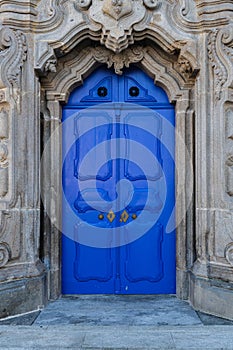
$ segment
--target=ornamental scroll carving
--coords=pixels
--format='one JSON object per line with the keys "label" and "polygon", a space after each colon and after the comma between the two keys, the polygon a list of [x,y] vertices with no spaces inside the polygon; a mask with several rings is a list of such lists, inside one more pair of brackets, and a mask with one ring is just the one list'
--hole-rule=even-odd
{"label": "ornamental scroll carving", "polygon": [[77,11],[84,11],[88,17],[90,22],[92,22],[101,26],[101,37],[100,42],[113,51],[118,53],[125,49],[134,42],[133,35],[133,26],[147,19],[149,21],[153,11],[159,7],[160,1],[156,0],[99,0],[78,0],[75,2]]}
{"label": "ornamental scroll carving", "polygon": [[99,46],[97,47],[92,49],[92,54],[96,61],[102,63],[106,63],[108,67],[109,68],[113,66],[116,74],[121,75],[122,75],[122,71],[124,67],[128,67],[132,63],[140,62],[143,58],[144,56],[144,52],[143,47],[139,46],[136,46],[132,48],[127,49],[120,53],[116,54],[112,53],[111,51],[104,48],[104,47]]}
{"label": "ornamental scroll carving", "polygon": [[[14,166],[13,162],[14,146],[13,137],[14,139],[13,129],[14,131],[13,124],[14,119],[18,118],[21,110],[22,78],[22,71],[25,60],[26,60],[27,48],[25,35],[18,30],[13,30],[7,27],[5,27],[0,30],[0,201],[4,208],[13,201],[13,188]],[[12,256],[16,257],[18,253],[14,249],[15,239],[12,238],[10,225],[14,225],[16,221],[6,220],[11,214],[6,210],[1,210],[0,215],[0,267],[4,267],[8,263]]]}
{"label": "ornamental scroll carving", "polygon": [[209,33],[208,42],[208,52],[210,63],[212,67],[214,74],[214,81],[215,99],[215,103],[222,99],[222,93],[224,86],[226,86],[227,81],[231,75],[233,52],[233,37],[232,30],[222,31],[216,29]]}
{"label": "ornamental scroll carving", "polygon": [[26,43],[26,39],[23,33],[19,31],[14,31],[7,27],[0,30],[0,68],[0,88],[7,87],[11,88],[11,95],[17,103],[19,98],[20,93],[21,75],[21,71],[23,64],[26,59],[27,48]]}
{"label": "ornamental scroll carving", "polygon": [[5,27],[0,30],[0,199],[5,201],[10,189],[10,170],[13,166],[8,159],[12,159],[12,120],[15,113],[19,112],[20,108],[21,73],[23,64],[26,59],[27,48],[24,34],[17,30],[15,31],[9,28]]}
{"label": "ornamental scroll carving", "polygon": [[11,253],[10,248],[8,244],[4,242],[0,242],[0,268],[5,266],[7,264],[10,259],[10,257]]}
{"label": "ornamental scroll carving", "polygon": [[222,88],[227,79],[227,71],[221,60],[219,56],[218,56],[216,43],[217,41],[218,30],[215,30],[209,34],[208,43],[208,49],[209,59],[214,72],[214,76],[215,94],[215,100],[216,102],[221,99],[222,93]]}

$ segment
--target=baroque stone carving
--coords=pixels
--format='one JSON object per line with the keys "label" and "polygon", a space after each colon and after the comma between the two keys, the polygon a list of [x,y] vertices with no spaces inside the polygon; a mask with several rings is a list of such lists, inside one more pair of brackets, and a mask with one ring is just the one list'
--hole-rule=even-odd
{"label": "baroque stone carving", "polygon": [[106,14],[118,21],[121,18],[131,13],[132,13],[132,4],[130,0],[127,0],[123,2],[123,0],[104,0],[103,7],[102,9],[104,14]]}
{"label": "baroque stone carving", "polygon": [[233,266],[233,243],[231,243],[227,245],[225,252],[225,256],[228,262]]}
{"label": "baroque stone carving", "polygon": [[[232,70],[233,46],[233,39],[232,28],[228,28],[224,30],[218,30],[216,29],[210,32],[208,40],[208,51],[210,62],[214,72],[214,79],[215,87],[214,85],[215,93],[215,100],[216,102],[221,99],[222,95],[222,91],[229,77],[228,70]],[[226,61],[229,60],[229,63]],[[222,54],[225,53],[225,55]]]}
{"label": "baroque stone carving", "polygon": [[149,14],[150,10],[155,10],[158,6],[160,2],[157,0],[137,0],[133,1],[129,0],[88,0],[78,0],[77,5],[78,9],[82,11],[85,10],[85,15],[88,14],[89,20],[101,26],[102,32],[100,42],[110,49],[117,53],[122,51],[135,41],[132,34],[134,25],[135,25],[147,18],[148,22],[149,22],[151,16]]}
{"label": "baroque stone carving", "polygon": [[[190,78],[193,74],[194,76],[194,71],[192,66],[191,64],[185,57],[179,56],[177,63],[178,67],[178,68],[180,72],[185,78]],[[196,75],[196,72],[195,73]]]}
{"label": "baroque stone carving", "polygon": [[[132,12],[132,1],[130,0],[104,0],[103,3],[103,12],[111,16],[117,20],[124,16]],[[92,2],[92,0],[76,0],[75,4],[77,8],[78,8],[82,10],[86,10],[91,6]],[[149,9],[154,9],[160,5],[160,1],[158,0],[143,0],[144,5]],[[99,4],[101,7],[101,3],[99,0]]]}
{"label": "baroque stone carving", "polygon": [[221,99],[222,92],[222,88],[227,79],[227,71],[220,58],[217,53],[216,42],[217,40],[218,30],[214,30],[209,34],[208,43],[208,52],[211,65],[213,68],[214,73],[215,93],[215,100],[216,102]]}
{"label": "baroque stone carving", "polygon": [[[198,14],[201,19],[206,19],[204,18],[210,19],[212,16],[212,20],[215,20],[217,23],[217,19],[221,20],[221,19],[225,17],[225,18],[229,17],[230,19],[232,16],[233,8],[233,4],[231,0],[224,0],[218,1],[220,0],[215,1],[211,0],[207,0],[203,1],[196,1],[196,6]],[[213,26],[214,28],[214,24],[213,22]]]}
{"label": "baroque stone carving", "polygon": [[231,0],[221,1],[219,0],[215,1],[209,0],[205,1],[185,0],[181,0],[177,1],[173,1],[174,6],[170,8],[169,14],[174,20],[177,25],[178,26],[183,29],[184,28],[197,31],[202,32],[204,28],[212,29],[220,27],[229,23],[230,18],[232,18],[233,4]]}
{"label": "baroque stone carving", "polygon": [[190,14],[191,9],[190,2],[191,4],[192,0],[188,0],[187,2],[187,0],[183,0],[183,3],[181,8],[181,12],[183,16],[188,16],[189,12]]}
{"label": "baroque stone carving", "polygon": [[9,172],[12,168],[12,164],[9,164],[9,159],[12,159],[12,141],[11,137],[12,133],[12,126],[13,111],[15,113],[20,110],[21,84],[22,68],[27,56],[27,48],[25,35],[18,30],[13,30],[7,27],[3,27],[0,31],[0,200],[6,201],[6,195],[10,193],[9,183],[10,179]]}
{"label": "baroque stone carving", "polygon": [[0,268],[5,266],[8,262],[10,259],[10,249],[8,244],[4,242],[1,242],[0,245]]}
{"label": "baroque stone carving", "polygon": [[76,5],[78,9],[85,10],[87,10],[90,6],[92,2],[92,0],[76,0],[75,5]]}
{"label": "baroque stone carving", "polygon": [[104,48],[104,47],[99,46],[93,49],[92,48],[92,53],[97,62],[103,63],[107,63],[108,68],[114,66],[115,71],[117,75],[122,75],[122,70],[124,67],[128,67],[132,63],[140,62],[143,58],[144,56],[144,52],[143,47],[139,46],[136,46],[132,48],[124,50],[123,52],[116,54],[112,53],[111,51]]}
{"label": "baroque stone carving", "polygon": [[145,6],[149,9],[156,9],[161,4],[159,0],[145,0],[143,1]]}
{"label": "baroque stone carving", "polygon": [[224,32],[223,32],[222,36],[223,50],[228,58],[230,62],[231,67],[232,67],[233,57],[233,32],[232,28],[229,28],[229,29]]}
{"label": "baroque stone carving", "polygon": [[46,62],[44,70],[46,72],[54,72],[54,74],[57,70],[56,66],[57,64],[57,59],[55,58],[51,59],[50,59]]}
{"label": "baroque stone carving", "polygon": [[17,102],[20,92],[20,80],[21,76],[20,74],[23,64],[26,59],[27,48],[26,41],[25,37],[23,33],[19,31],[14,31],[9,28],[3,27],[0,32],[0,76],[0,89],[6,86],[11,88],[13,97]]}

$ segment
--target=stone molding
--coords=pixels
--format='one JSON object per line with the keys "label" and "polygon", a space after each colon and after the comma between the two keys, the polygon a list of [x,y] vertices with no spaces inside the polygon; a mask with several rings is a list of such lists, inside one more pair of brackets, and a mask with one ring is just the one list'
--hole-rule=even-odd
{"label": "stone molding", "polygon": [[[179,89],[183,86],[189,88],[194,85],[196,76],[199,70],[196,61],[194,68],[191,62],[179,55],[170,56],[171,60],[167,54],[166,61],[164,56],[158,48],[151,46],[133,46],[125,50],[118,54],[114,54],[112,51],[98,45],[95,47],[88,47],[83,49],[79,52],[73,51],[70,56],[68,55],[61,58],[56,68],[51,72],[43,75],[42,80],[43,87],[46,91],[47,95],[47,99],[52,100],[57,99],[60,101],[67,101],[70,91],[83,82],[83,77],[96,66],[101,63],[106,64],[109,68],[113,66],[117,74],[122,74],[123,69],[133,63],[138,63],[148,71],[154,74],[154,66],[156,62],[160,62],[161,68],[157,64],[156,71],[156,79],[158,82],[161,78],[161,83],[168,94],[171,101],[176,101]],[[165,77],[168,77],[170,73],[172,77],[170,83],[173,89],[168,89],[167,82],[162,83]],[[169,74],[165,74],[163,70],[167,69]],[[162,65],[165,68],[161,69]]]}
{"label": "stone molding", "polygon": [[19,223],[19,219],[16,212],[11,213],[11,208],[15,201],[15,164],[14,160],[15,152],[15,143],[16,131],[14,127],[15,120],[20,114],[22,99],[22,69],[27,57],[27,49],[26,38],[24,34],[18,30],[15,30],[5,27],[0,30],[0,267],[6,266],[12,258],[15,259],[20,257],[20,237],[16,234],[18,233],[16,228]]}
{"label": "stone molding", "polygon": [[192,31],[198,33],[203,32],[203,30],[210,30],[214,28],[218,28],[227,25],[231,22],[233,11],[233,5],[231,0],[214,0],[216,1],[208,0],[180,0],[176,1],[173,1],[174,6],[170,7],[169,16],[179,27],[188,32]]}
{"label": "stone molding", "polygon": [[[135,45],[117,54],[102,46],[96,45],[96,47],[86,47],[74,49],[73,51],[57,60],[56,71],[41,73],[41,83],[43,99],[41,108],[46,131],[50,124],[51,132],[55,132],[56,138],[51,147],[49,154],[49,158],[44,164],[50,164],[43,169],[43,185],[44,201],[47,205],[46,210],[52,218],[53,223],[61,221],[60,205],[61,197],[60,199],[61,157],[60,149],[61,141],[61,135],[56,131],[61,121],[61,103],[67,102],[70,92],[76,87],[82,84],[84,79],[97,67],[102,64],[113,66],[117,74],[121,74],[124,67],[128,67],[132,63],[136,63],[154,79],[155,83],[165,89],[171,102],[176,102],[177,118],[177,127],[184,140],[187,129],[191,127],[194,114],[192,101],[190,100],[191,92],[194,88],[197,77],[198,69],[197,64],[194,59],[191,62],[176,51],[172,55],[165,52],[156,45],[144,46]],[[184,157],[185,151],[180,147],[176,150],[177,168],[177,172],[179,180],[177,184],[177,199],[179,203],[183,203],[179,207],[177,215],[184,217],[182,224],[177,230],[178,234],[177,248],[179,259],[178,257],[177,266],[179,272],[177,279],[177,291],[178,295],[187,296],[187,286],[184,286],[187,280],[187,268],[185,240],[192,240],[188,233],[182,229],[185,219],[185,204],[186,200],[184,188],[187,186],[187,191],[192,191],[192,184],[186,180],[189,175],[186,166],[189,168],[189,159]],[[59,255],[54,256],[53,252],[57,250],[60,234],[52,226],[51,230],[53,233],[53,245],[50,249],[52,255],[51,259],[54,265],[51,267],[52,271],[59,271],[60,259]],[[55,292],[60,290],[60,280],[56,280],[57,274],[51,273],[50,277],[51,285],[50,293],[54,296]],[[56,175],[54,179],[49,176],[48,172]],[[192,155],[193,149],[191,144],[189,150]],[[194,209],[190,206],[190,213]]]}
{"label": "stone molding", "polygon": [[[48,23],[49,32],[41,31],[43,21],[35,27],[35,38],[37,44],[35,47],[35,67],[38,72],[42,72],[47,69],[48,65],[54,67],[54,63],[57,58],[70,52],[80,43],[88,39],[98,42],[117,54],[123,51],[129,46],[145,39],[149,39],[155,43],[163,50],[167,53],[172,54],[179,52],[183,58],[194,63],[197,52],[194,38],[190,35],[186,36],[180,29],[174,32],[174,28],[169,19],[168,13],[175,6],[161,1],[154,1],[154,2],[139,0],[122,2],[118,10],[119,14],[114,17],[107,12],[118,7],[111,4],[116,0],[94,0],[81,2],[79,1],[67,1],[65,6],[62,2],[55,3],[51,2],[53,14],[58,13],[63,19],[62,23],[59,22],[52,25]],[[41,6],[44,1],[40,1]]]}
{"label": "stone molding", "polygon": [[0,171],[1,175],[0,180],[0,203],[5,201],[9,202],[12,198],[13,174],[12,175],[13,163],[13,136],[12,132],[13,124],[13,120],[15,116],[20,110],[22,94],[21,91],[21,85],[22,67],[26,59],[27,48],[25,36],[23,33],[17,30],[15,31],[5,27],[0,30],[0,131]]}

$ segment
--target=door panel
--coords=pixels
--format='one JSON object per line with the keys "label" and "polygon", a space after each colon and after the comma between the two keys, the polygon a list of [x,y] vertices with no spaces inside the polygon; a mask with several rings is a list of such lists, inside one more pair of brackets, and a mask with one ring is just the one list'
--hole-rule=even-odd
{"label": "door panel", "polygon": [[[85,81],[83,86],[73,91],[67,104],[63,109],[63,121],[69,119],[75,113],[73,133],[77,139],[70,148],[67,139],[71,130],[63,126],[63,183],[64,195],[72,210],[79,219],[79,224],[73,226],[69,225],[70,218],[65,206],[63,206],[63,232],[72,231],[72,240],[63,233],[62,288],[63,294],[119,293],[126,294],[175,293],[175,231],[167,235],[165,229],[174,205],[174,154],[170,153],[164,145],[168,144],[174,151],[174,134],[168,134],[166,124],[167,120],[174,124],[174,108],[170,104],[164,91],[158,87],[142,72],[136,68],[128,70],[124,76],[117,76],[111,71],[100,68]],[[95,227],[105,248],[97,248],[81,244],[80,239],[85,222]],[[121,108],[121,102],[136,103],[148,107],[142,111]],[[138,239],[133,239],[134,232],[128,228],[136,223],[138,232],[144,232],[147,225],[151,223],[150,229]],[[118,182],[126,179],[131,185],[125,190],[119,190]],[[97,104],[104,106],[94,111],[87,108]],[[102,237],[100,228],[113,233]],[[150,157],[145,155],[148,151],[157,161],[152,163]],[[109,102],[117,103],[109,111],[107,107]],[[164,188],[164,178],[166,179],[167,193]],[[146,213],[146,222],[144,221],[142,213]],[[160,216],[155,222],[155,215]]]}

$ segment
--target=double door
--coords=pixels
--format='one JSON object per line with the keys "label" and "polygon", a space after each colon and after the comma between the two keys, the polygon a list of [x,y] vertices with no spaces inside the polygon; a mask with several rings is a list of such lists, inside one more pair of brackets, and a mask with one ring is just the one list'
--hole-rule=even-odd
{"label": "double door", "polygon": [[174,125],[174,109],[163,90],[155,85],[143,72],[135,68],[128,71],[123,76],[118,76],[112,72],[101,68],[93,73],[82,85],[71,93],[68,103],[63,109],[63,216],[62,259],[62,294],[140,294],[175,293],[175,230],[168,233],[166,229],[174,207],[174,134],[170,125]]}

